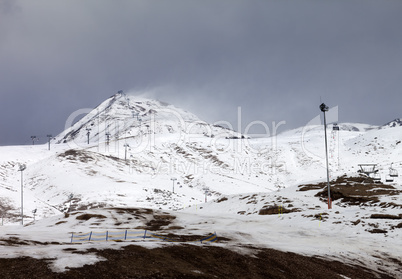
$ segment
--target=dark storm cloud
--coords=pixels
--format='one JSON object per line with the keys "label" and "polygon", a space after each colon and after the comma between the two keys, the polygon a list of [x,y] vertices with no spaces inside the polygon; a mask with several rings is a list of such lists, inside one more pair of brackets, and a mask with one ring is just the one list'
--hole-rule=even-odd
{"label": "dark storm cloud", "polygon": [[402,77],[402,37],[400,33],[402,1],[378,1],[362,0],[324,1],[312,0],[284,1],[262,0],[152,1],[76,1],[10,1],[0,0],[0,120],[0,144],[28,143],[32,134],[60,133],[69,114],[80,108],[93,107],[120,89],[127,91],[152,91],[155,97],[188,109],[207,121],[227,120],[237,126],[237,107],[241,105],[243,123],[259,120],[266,122],[286,120],[286,129],[303,125],[319,113],[320,96],[330,106],[339,105],[340,121],[381,124],[400,116]]}

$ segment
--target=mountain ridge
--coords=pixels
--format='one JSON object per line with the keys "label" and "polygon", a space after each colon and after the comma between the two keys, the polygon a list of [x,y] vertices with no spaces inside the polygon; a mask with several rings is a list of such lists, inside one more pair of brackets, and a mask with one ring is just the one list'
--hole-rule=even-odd
{"label": "mountain ridge", "polygon": [[390,128],[395,127],[402,126],[402,118],[397,118],[381,126],[383,128]]}
{"label": "mountain ridge", "polygon": [[189,134],[203,134],[207,137],[212,137],[216,134],[224,135],[228,137],[241,137],[241,134],[226,128],[206,123],[193,114],[189,112],[162,101],[150,99],[138,96],[132,96],[121,93],[117,93],[106,100],[89,112],[80,120],[76,123],[70,126],[72,123],[67,123],[67,129],[55,137],[57,143],[67,143],[75,140],[81,144],[88,140],[88,130],[89,132],[89,141],[94,142],[105,142],[112,137],[116,139],[120,137],[131,137],[135,135],[184,133]]}

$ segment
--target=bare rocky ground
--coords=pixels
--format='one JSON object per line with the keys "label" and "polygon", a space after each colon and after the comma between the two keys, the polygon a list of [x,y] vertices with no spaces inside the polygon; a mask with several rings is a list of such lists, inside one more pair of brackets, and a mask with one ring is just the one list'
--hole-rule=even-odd
{"label": "bare rocky ground", "polygon": [[269,249],[254,249],[253,255],[243,255],[217,246],[173,245],[168,247],[149,249],[134,245],[129,245],[120,250],[108,249],[104,250],[90,249],[84,253],[94,253],[106,259],[93,265],[86,265],[80,268],[71,269],[63,273],[55,273],[50,270],[47,259],[39,260],[27,257],[8,259],[0,259],[0,268],[1,278],[7,279],[22,278],[148,278],[363,278],[395,278],[383,273],[374,272],[360,267],[347,265],[338,261],[332,261]]}
{"label": "bare rocky ground", "polygon": [[[374,181],[372,178],[362,175],[355,177],[341,176],[330,182],[331,192],[331,200],[334,201],[340,200],[343,204],[352,205],[370,205],[375,204],[382,208],[393,207],[402,208],[400,204],[380,202],[380,196],[397,196],[402,194],[402,191],[398,190],[393,186]],[[323,189],[315,196],[325,201],[327,198],[327,190],[326,182],[321,182],[323,183],[300,185],[298,191],[318,190]]]}

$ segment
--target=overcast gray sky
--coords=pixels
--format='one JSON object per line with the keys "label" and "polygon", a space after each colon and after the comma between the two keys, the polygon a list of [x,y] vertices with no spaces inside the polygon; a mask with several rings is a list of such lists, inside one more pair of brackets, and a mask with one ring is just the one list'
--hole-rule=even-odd
{"label": "overcast gray sky", "polygon": [[237,125],[237,107],[241,105],[243,126],[254,120],[266,121],[270,126],[272,121],[287,121],[283,128],[290,129],[304,125],[319,113],[320,96],[330,107],[339,105],[339,122],[361,122],[380,125],[402,116],[402,0],[183,0],[59,0],[0,0],[0,145],[29,144],[31,135],[44,136],[49,133],[56,135],[63,130],[66,119],[72,112],[81,108],[94,107],[119,90],[127,92],[154,92],[152,96],[188,110],[209,122],[225,120]]}

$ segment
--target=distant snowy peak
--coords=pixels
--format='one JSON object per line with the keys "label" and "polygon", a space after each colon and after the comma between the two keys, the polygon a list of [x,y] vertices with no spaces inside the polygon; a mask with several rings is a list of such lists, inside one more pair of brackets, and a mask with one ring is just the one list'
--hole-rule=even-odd
{"label": "distant snowy peak", "polygon": [[[356,123],[333,123],[327,125],[327,129],[338,131],[360,132],[366,132],[374,129],[378,129],[378,126],[368,125],[370,124]],[[300,127],[295,129],[286,131],[282,133],[281,134],[281,135],[288,136],[294,134],[304,134],[314,132],[323,131],[323,125],[308,125],[306,126]]]}
{"label": "distant snowy peak", "polygon": [[149,134],[175,134],[179,133],[192,134],[199,134],[209,137],[213,137],[218,134],[227,137],[242,137],[238,133],[224,128],[206,123],[202,121],[195,115],[182,109],[176,107],[167,103],[138,96],[133,96],[122,93],[117,93],[103,102],[91,111],[87,111],[84,117],[74,124],[67,121],[65,131],[56,137],[56,143],[64,143],[72,141],[77,142],[83,142],[87,141],[91,142],[108,141],[142,136]]}
{"label": "distant snowy peak", "polygon": [[395,127],[402,126],[402,118],[398,118],[385,124],[380,127],[382,128],[390,128]]}
{"label": "distant snowy peak", "polygon": [[339,129],[339,130],[346,131],[364,132],[375,129],[378,129],[378,126],[368,125],[370,124],[356,123],[340,123],[339,125],[338,123]]}

